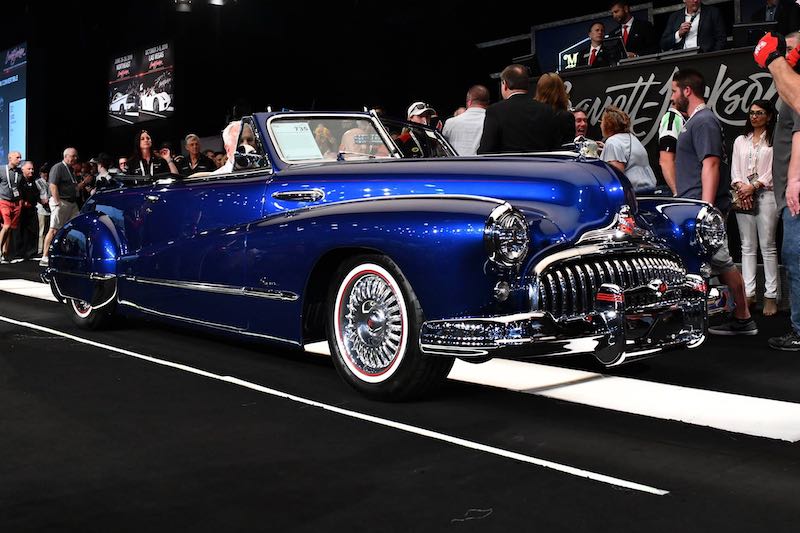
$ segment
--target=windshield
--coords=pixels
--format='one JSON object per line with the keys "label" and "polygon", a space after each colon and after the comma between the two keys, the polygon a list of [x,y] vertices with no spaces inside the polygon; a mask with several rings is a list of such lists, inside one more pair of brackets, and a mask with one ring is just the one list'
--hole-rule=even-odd
{"label": "windshield", "polygon": [[390,149],[369,119],[358,119],[351,117],[282,117],[270,121],[269,128],[280,156],[285,162],[337,160],[353,160],[383,158],[392,158]]}

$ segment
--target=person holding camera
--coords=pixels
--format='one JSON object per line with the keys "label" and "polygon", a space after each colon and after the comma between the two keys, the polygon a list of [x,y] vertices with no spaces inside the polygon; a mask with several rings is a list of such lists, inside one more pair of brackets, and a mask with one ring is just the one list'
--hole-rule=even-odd
{"label": "person holding camera", "polygon": [[731,184],[734,209],[741,239],[742,253],[742,272],[748,304],[753,305],[756,301],[756,281],[757,251],[760,246],[764,264],[765,288],[763,314],[768,317],[777,314],[778,270],[776,235],[778,219],[777,205],[772,185],[773,137],[777,116],[772,103],[767,100],[756,100],[751,104],[743,133],[734,142],[731,166]]}

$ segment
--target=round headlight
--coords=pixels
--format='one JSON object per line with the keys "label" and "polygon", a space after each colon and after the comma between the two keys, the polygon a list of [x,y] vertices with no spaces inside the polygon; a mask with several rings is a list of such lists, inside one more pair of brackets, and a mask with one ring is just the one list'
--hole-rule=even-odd
{"label": "round headlight", "polygon": [[697,215],[696,224],[696,231],[698,240],[702,247],[709,253],[714,253],[723,245],[727,236],[725,225],[725,220],[721,212],[717,209],[711,206],[704,206]]}
{"label": "round headlight", "polygon": [[527,223],[524,215],[517,211],[507,204],[503,204],[494,210],[487,220],[484,235],[484,239],[489,257],[494,262],[505,267],[511,267],[517,265],[523,261],[527,254],[530,242]]}

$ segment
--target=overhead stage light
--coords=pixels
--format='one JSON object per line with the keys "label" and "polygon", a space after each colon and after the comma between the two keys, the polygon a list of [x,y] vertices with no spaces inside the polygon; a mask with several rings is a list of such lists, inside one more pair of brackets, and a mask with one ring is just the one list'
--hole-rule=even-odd
{"label": "overhead stage light", "polygon": [[191,12],[191,8],[192,0],[174,0],[176,11],[186,13]]}
{"label": "overhead stage light", "polygon": [[226,2],[226,0],[209,0],[209,4],[215,6],[224,6]]}

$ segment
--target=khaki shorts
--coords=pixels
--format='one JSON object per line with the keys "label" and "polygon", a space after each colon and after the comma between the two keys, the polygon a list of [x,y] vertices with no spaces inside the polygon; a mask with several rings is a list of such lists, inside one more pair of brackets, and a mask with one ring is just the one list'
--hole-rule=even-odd
{"label": "khaki shorts", "polygon": [[710,260],[712,269],[712,274],[717,275],[737,269],[729,251],[728,243],[728,239],[726,238],[721,246],[712,256]]}
{"label": "khaki shorts", "polygon": [[61,199],[60,205],[56,206],[50,203],[51,210],[50,225],[50,229],[60,229],[73,218],[79,214],[77,203]]}

